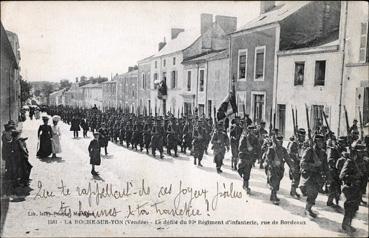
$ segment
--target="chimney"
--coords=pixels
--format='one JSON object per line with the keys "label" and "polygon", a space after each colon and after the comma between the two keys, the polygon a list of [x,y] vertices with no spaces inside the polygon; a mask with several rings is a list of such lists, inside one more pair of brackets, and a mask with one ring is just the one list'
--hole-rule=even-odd
{"label": "chimney", "polygon": [[219,15],[215,16],[215,20],[216,24],[217,24],[223,29],[226,34],[228,34],[232,32],[236,31],[237,27],[237,17],[226,16],[222,16]]}
{"label": "chimney", "polygon": [[212,14],[202,13],[201,16],[201,34],[204,34],[211,26],[213,22],[213,16]]}
{"label": "chimney", "polygon": [[172,40],[176,38],[177,38],[178,35],[182,32],[184,32],[184,29],[180,28],[171,28],[171,38]]}
{"label": "chimney", "polygon": [[159,42],[158,47],[158,51],[159,51],[166,45],[166,41],[164,36],[164,41],[163,42]]}
{"label": "chimney", "polygon": [[275,7],[275,1],[261,1],[260,4],[260,14],[263,14],[269,11],[273,8]]}

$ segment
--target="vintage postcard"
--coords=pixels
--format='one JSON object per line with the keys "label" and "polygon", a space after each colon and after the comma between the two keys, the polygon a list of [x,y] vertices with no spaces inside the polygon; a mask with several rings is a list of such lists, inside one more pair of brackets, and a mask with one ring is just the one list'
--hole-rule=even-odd
{"label": "vintage postcard", "polygon": [[1,237],[347,237],[368,237],[369,117],[369,5],[366,1],[73,1],[1,1],[1,174]]}

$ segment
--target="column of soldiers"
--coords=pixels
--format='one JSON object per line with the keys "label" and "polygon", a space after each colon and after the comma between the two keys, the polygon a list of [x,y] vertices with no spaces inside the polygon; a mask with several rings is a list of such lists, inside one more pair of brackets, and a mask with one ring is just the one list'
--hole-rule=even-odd
{"label": "column of soldiers", "polygon": [[264,169],[271,192],[270,201],[278,206],[280,200],[277,195],[281,181],[284,176],[285,162],[289,168],[288,174],[291,181],[290,196],[300,200],[299,188],[306,200],[305,214],[314,218],[318,215],[312,209],[319,193],[328,193],[326,205],[338,209],[341,193],[345,194],[346,200],[344,204],[344,216],[342,227],[345,231],[351,232],[355,230],[350,224],[360,204],[364,204],[362,197],[366,192],[369,170],[368,147],[369,143],[367,135],[365,142],[360,140],[358,129],[355,123],[350,130],[348,136],[341,136],[337,138],[324,126],[317,128],[312,136],[302,128],[296,128],[296,133],[289,139],[286,149],[283,144],[283,138],[275,127],[270,127],[268,132],[265,128],[265,122],[260,122],[257,128],[248,117],[242,119],[237,116],[231,121],[229,136],[224,121],[213,122],[211,118],[207,119],[193,115],[189,115],[176,118],[172,113],[165,116],[138,115],[120,110],[112,109],[102,112],[96,108],[90,109],[79,109],[58,106],[47,109],[50,115],[59,114],[66,123],[70,124],[74,116],[83,120],[92,131],[98,130],[102,138],[106,138],[105,143],[101,143],[105,148],[105,153],[108,141],[112,141],[141,152],[145,150],[147,154],[151,153],[155,158],[157,151],[164,159],[164,146],[168,155],[178,156],[177,148],[180,147],[180,153],[186,153],[189,149],[196,165],[202,167],[202,160],[210,143],[213,151],[215,167],[218,173],[222,173],[221,169],[226,151],[231,150],[232,154],[231,165],[232,169],[237,171],[243,181],[243,186],[247,194],[251,194],[250,182],[251,171],[257,161],[260,169]]}

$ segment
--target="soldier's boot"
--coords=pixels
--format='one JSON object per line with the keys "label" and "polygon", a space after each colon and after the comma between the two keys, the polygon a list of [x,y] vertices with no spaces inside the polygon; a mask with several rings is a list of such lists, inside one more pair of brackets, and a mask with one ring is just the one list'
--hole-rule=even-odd
{"label": "soldier's boot", "polygon": [[339,207],[339,204],[340,196],[338,193],[335,198],[335,202],[337,207]]}
{"label": "soldier's boot", "polygon": [[306,206],[305,210],[305,214],[306,214],[312,217],[312,218],[316,218],[317,216],[318,215],[314,213],[311,209],[313,205],[309,203],[307,203]]}
{"label": "soldier's boot", "polygon": [[278,202],[280,202],[280,200],[277,196],[277,191],[275,191],[275,200]]}
{"label": "soldier's boot", "polygon": [[105,155],[108,155],[107,148],[108,147],[104,147],[105,151]]}
{"label": "soldier's boot", "polygon": [[218,174],[222,173],[223,171],[219,168],[221,167],[217,167],[216,169]]}
{"label": "soldier's boot", "polygon": [[160,158],[163,159],[164,158],[163,151],[160,151]]}
{"label": "soldier's boot", "polygon": [[334,198],[332,194],[330,194],[329,193],[328,198],[326,205],[331,207],[334,206],[333,200]]}
{"label": "soldier's boot", "polygon": [[291,189],[290,194],[293,198],[294,197],[300,198],[300,194],[297,193],[296,188],[295,186],[291,186]]}
{"label": "soldier's boot", "polygon": [[356,213],[351,211],[349,215],[349,225],[351,229],[351,232],[355,232],[357,230],[351,225],[352,223],[352,221],[355,215],[355,214]]}
{"label": "soldier's boot", "polygon": [[174,154],[175,152],[174,157],[178,157],[178,155],[176,147],[174,149]]}
{"label": "soldier's boot", "polygon": [[197,159],[198,158],[194,157],[194,165],[197,165]]}
{"label": "soldier's boot", "polygon": [[350,218],[346,212],[345,211],[344,217],[342,223],[342,228],[344,231],[351,232],[350,222]]}
{"label": "soldier's boot", "polygon": [[201,165],[201,160],[198,161],[198,166],[201,167],[203,167],[202,163]]}
{"label": "soldier's boot", "polygon": [[167,154],[171,156],[171,151],[168,147],[167,150]]}

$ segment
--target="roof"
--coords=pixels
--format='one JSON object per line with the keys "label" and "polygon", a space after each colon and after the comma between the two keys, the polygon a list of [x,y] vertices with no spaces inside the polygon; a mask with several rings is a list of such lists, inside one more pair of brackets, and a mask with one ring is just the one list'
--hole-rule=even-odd
{"label": "roof", "polygon": [[186,31],[179,33],[179,34],[175,39],[171,40],[168,42],[166,44],[160,51],[156,53],[153,57],[158,57],[169,54],[177,52],[183,50],[192,44],[196,39],[200,37],[200,33],[199,30],[194,29],[184,30]]}
{"label": "roof", "polygon": [[154,55],[152,55],[150,56],[145,58],[138,61],[138,64],[140,64],[148,62],[152,59],[150,58],[153,58]]}
{"label": "roof", "polygon": [[269,11],[265,13],[250,21],[244,25],[240,27],[240,29],[235,32],[231,33],[232,34],[242,31],[274,23],[278,22],[286,18],[297,11],[298,10],[310,3],[309,1],[292,1],[290,2],[285,2],[282,4],[278,5]]}
{"label": "roof", "polygon": [[102,85],[97,83],[93,84],[94,83],[91,83],[87,84],[81,87],[82,88],[89,88],[102,87]]}
{"label": "roof", "polygon": [[229,57],[228,50],[229,49],[225,49],[221,50],[215,51],[212,52],[199,55],[185,59],[184,59],[182,63],[187,64],[189,64],[197,62],[202,62],[214,60],[225,58]]}
{"label": "roof", "polygon": [[7,50],[15,65],[17,69],[19,68],[18,61],[16,55],[14,53],[13,47],[12,47],[6,31],[3,26],[1,22],[0,23],[1,33],[1,37],[0,42],[1,40],[1,45],[5,45],[4,46]]}

